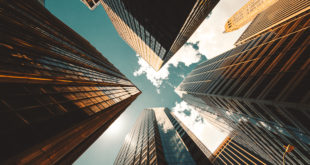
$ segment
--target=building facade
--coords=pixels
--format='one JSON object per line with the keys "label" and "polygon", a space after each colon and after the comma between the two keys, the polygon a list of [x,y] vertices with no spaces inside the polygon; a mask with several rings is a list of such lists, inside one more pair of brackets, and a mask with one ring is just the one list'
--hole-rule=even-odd
{"label": "building facade", "polygon": [[254,153],[247,149],[247,147],[246,147],[241,144],[233,137],[228,136],[216,150],[214,153],[214,157],[211,162],[215,165],[232,164],[230,165],[237,164],[247,164],[266,165],[271,163],[267,162],[258,156]]}
{"label": "building facade", "polygon": [[0,105],[1,113],[0,117],[1,135],[0,147],[1,146],[0,164],[70,164],[87,149],[134,100],[141,92],[130,81],[87,41],[59,20],[49,12],[36,0],[16,0],[12,1],[6,0],[0,0],[0,49],[1,53],[0,62]]}
{"label": "building facade", "polygon": [[277,0],[275,3],[255,17],[254,19],[248,27],[239,38],[236,42],[235,45],[239,45],[247,42],[266,32],[271,29],[274,29],[286,22],[299,15],[299,14],[309,10],[310,8],[310,1],[308,0]]}
{"label": "building facade", "polygon": [[[177,89],[185,101],[206,110],[209,106],[213,108],[213,113],[229,122],[238,124],[241,120],[248,120],[266,131],[270,136],[280,138],[283,144],[289,144],[297,146],[292,154],[296,155],[291,164],[300,164],[297,162],[309,162],[310,128],[309,122],[310,116],[310,90],[309,86],[310,82],[309,76],[310,72],[309,61],[309,31],[310,27],[309,16],[310,18],[309,9],[294,17],[273,29],[269,30],[257,37],[197,66],[184,80]],[[280,149],[274,149],[274,152],[280,152]]]}
{"label": "building facade", "polygon": [[182,1],[162,0],[158,1],[148,0],[132,0],[128,1],[120,0],[101,0],[101,3],[111,20],[118,33],[128,44],[131,47],[147,62],[157,71],[178,51],[194,32],[215,6],[219,0],[192,0]]}
{"label": "building facade", "polygon": [[183,124],[180,124],[173,114],[171,114],[170,110],[166,108],[152,108],[148,109],[145,109],[140,116],[131,132],[126,136],[125,141],[115,161],[114,165],[137,164],[149,164],[153,165],[157,164],[160,165],[164,164],[171,165],[177,165],[196,164],[207,165],[211,163],[206,155],[210,153],[204,146]]}
{"label": "building facade", "polygon": [[225,32],[231,32],[237,30],[245,25],[254,19],[258,14],[266,9],[279,0],[249,0],[249,2],[247,3],[235,13],[234,14],[233,16],[229,18],[225,25]]}

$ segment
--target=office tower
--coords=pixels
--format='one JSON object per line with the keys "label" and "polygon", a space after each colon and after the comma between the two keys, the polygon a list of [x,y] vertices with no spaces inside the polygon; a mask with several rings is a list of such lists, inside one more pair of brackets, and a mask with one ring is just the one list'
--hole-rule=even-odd
{"label": "office tower", "polygon": [[[240,140],[237,141],[244,145],[242,146],[247,146],[248,149],[258,155],[259,155],[270,163],[266,164],[282,164],[283,160],[283,154],[285,150],[284,146],[286,146],[289,144],[294,144],[295,150],[292,152],[286,155],[285,160],[286,164],[293,164],[297,165],[302,164],[309,164],[309,152],[303,149],[303,146],[299,145],[299,142],[295,139],[285,136],[282,134],[287,134],[284,129],[282,129],[278,126],[274,125],[261,121],[250,118],[245,118],[240,121],[234,131],[235,137]],[[275,129],[279,129],[284,132],[281,134]]]}
{"label": "office tower", "polygon": [[201,164],[206,165],[211,164],[205,153],[210,152],[206,149],[200,150],[204,147],[199,141],[193,134],[189,134],[188,129],[182,129],[184,128],[174,117],[167,108],[150,108],[144,110],[134,126],[130,132],[126,137],[123,145],[115,161],[114,165],[125,164],[148,164],[152,165],[175,164],[181,165],[186,164]]}
{"label": "office tower", "polygon": [[277,28],[288,21],[302,13],[309,10],[310,8],[310,1],[308,0],[279,0],[276,2],[268,8],[260,13],[250,24],[248,27],[235,43],[235,45],[240,45],[249,41],[258,36],[267,32],[268,30]]}
{"label": "office tower", "polygon": [[88,42],[45,9],[37,0],[0,0],[0,53],[0,107],[1,111],[0,120],[1,133],[0,150],[0,164],[70,164],[90,146],[129,105],[141,92],[100,53]]}
{"label": "office tower", "polygon": [[94,10],[96,7],[100,5],[100,0],[81,0],[81,2],[85,4],[90,10]]}
{"label": "office tower", "polygon": [[189,0],[183,1],[161,0],[157,1],[151,0],[100,0],[103,6],[120,36],[151,66],[157,71],[178,51],[189,38],[208,15],[218,2],[220,0]]}
{"label": "office tower", "polygon": [[[309,29],[310,25],[309,18],[309,9],[273,29],[270,29],[256,38],[248,42],[238,46],[218,56],[200,64],[187,76],[177,89],[182,96],[184,100],[203,109],[208,106],[213,107],[215,111],[220,117],[237,123],[245,118],[248,120],[254,120],[260,123],[266,123],[269,125],[260,124],[265,130],[277,134],[282,141],[288,144],[297,146],[294,152],[300,154],[300,161],[309,162],[310,128],[309,122],[310,116],[309,108],[310,108],[309,72],[310,68],[309,61]],[[268,130],[269,126],[273,129]]]}
{"label": "office tower", "polygon": [[264,160],[254,153],[250,151],[244,146],[237,141],[236,141],[234,136],[232,137],[228,136],[216,150],[214,153],[214,157],[211,162],[215,165],[229,164],[233,165],[234,164],[250,164],[265,165],[270,164]]}
{"label": "office tower", "polygon": [[235,13],[234,14],[233,16],[229,18],[225,25],[225,32],[231,32],[237,30],[245,25],[254,19],[258,14],[266,9],[279,0],[249,0],[249,2],[247,3]]}
{"label": "office tower", "polygon": [[214,112],[213,108],[210,107],[206,107],[207,110],[203,110],[198,107],[194,109],[205,119],[211,124],[221,131],[226,133],[228,134],[233,131],[233,125],[230,125],[224,118],[219,116],[216,112]]}
{"label": "office tower", "polygon": [[191,154],[193,158],[196,162],[198,164],[202,164],[206,165],[207,164],[211,164],[209,158],[210,160],[213,156],[211,152],[208,149],[194,134],[194,133],[189,130],[182,121],[177,118],[174,114],[175,113],[170,112],[170,110],[166,108],[164,111],[166,116],[168,117],[174,128],[177,132],[181,138],[183,142],[186,146],[188,150]]}

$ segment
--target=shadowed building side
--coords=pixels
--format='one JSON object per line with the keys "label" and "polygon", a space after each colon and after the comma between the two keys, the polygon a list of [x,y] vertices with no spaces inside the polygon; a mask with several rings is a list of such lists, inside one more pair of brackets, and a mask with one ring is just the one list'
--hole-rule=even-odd
{"label": "shadowed building side", "polygon": [[36,0],[30,0],[26,1],[20,0],[11,1],[7,0],[0,0],[0,49],[1,53],[0,60],[0,107],[1,147],[0,164],[70,164],[82,154],[135,99],[141,92],[129,80],[92,46],[84,39],[50,13]]}
{"label": "shadowed building side", "polygon": [[157,71],[178,51],[189,38],[208,15],[218,2],[220,0],[189,0],[185,1],[163,0],[156,1],[150,0],[100,0],[103,6],[120,36],[147,62]]}
{"label": "shadowed building side", "polygon": [[[263,124],[259,124],[265,131],[271,134],[275,134],[278,136],[270,136],[280,138],[282,144],[297,146],[295,152],[291,153],[291,164],[296,164],[305,163],[310,161],[309,152],[310,137],[309,122],[310,117],[309,108],[310,89],[308,84],[310,84],[309,46],[310,41],[309,32],[310,28],[309,9],[294,17],[278,26],[243,44],[220,55],[198,65],[184,80],[177,89],[182,94],[182,98],[189,103],[199,107],[205,110],[209,106],[215,109],[213,113],[217,114],[219,117],[236,124],[244,119],[258,123],[267,123],[267,126]],[[279,149],[273,149],[276,151],[281,152]],[[269,130],[270,125],[273,129]]]}
{"label": "shadowed building side", "polygon": [[197,164],[206,165],[210,165],[212,164],[209,159],[212,159],[213,156],[211,152],[195,135],[191,130],[186,127],[184,123],[175,116],[169,109],[165,109],[165,112],[170,121],[186,146],[196,163]]}

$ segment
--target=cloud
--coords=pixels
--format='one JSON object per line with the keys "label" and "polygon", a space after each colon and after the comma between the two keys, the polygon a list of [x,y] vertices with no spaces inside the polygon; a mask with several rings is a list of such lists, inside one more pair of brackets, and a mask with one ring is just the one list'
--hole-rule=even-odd
{"label": "cloud", "polygon": [[224,26],[226,22],[233,14],[235,12],[244,5],[248,1],[240,0],[221,0],[218,4],[212,11],[211,15],[208,17],[204,21],[190,38],[188,42],[194,43],[198,42],[200,46],[199,51],[203,54],[209,59],[214,57],[234,47],[234,43],[243,32],[247,26],[244,27],[236,31],[228,33],[223,33],[224,29]]}
{"label": "cloud", "polygon": [[204,21],[189,39],[187,43],[183,45],[180,49],[160,70],[161,71],[155,72],[140,56],[138,62],[140,66],[139,69],[134,72],[134,76],[140,76],[145,74],[148,80],[150,80],[155,87],[159,88],[162,83],[166,80],[168,80],[169,72],[169,67],[178,67],[179,63],[184,63],[187,67],[192,64],[199,62],[202,56],[205,56],[209,59],[214,57],[234,47],[234,43],[245,29],[247,26],[244,27],[236,31],[228,33],[223,33],[225,24],[229,17],[246,3],[246,1],[242,0],[221,0],[218,4],[213,10],[211,14]]}
{"label": "cloud", "polygon": [[163,81],[164,80],[168,79],[169,73],[168,69],[168,65],[163,66],[163,67],[160,71],[156,72],[146,61],[139,56],[137,54],[138,58],[138,63],[140,67],[138,70],[134,71],[133,75],[135,76],[146,75],[146,78],[151,81],[154,86],[158,88],[159,88]]}
{"label": "cloud", "polygon": [[168,79],[169,75],[169,67],[173,67],[177,68],[180,63],[182,63],[187,67],[194,63],[196,63],[200,61],[202,55],[199,51],[199,42],[195,42],[195,43],[188,42],[182,47],[180,49],[161,69],[157,72],[142,58],[138,55],[138,63],[140,67],[136,70],[135,70],[133,74],[134,76],[138,76],[145,75],[148,80],[150,80],[153,85],[158,89],[163,82],[163,81]]}
{"label": "cloud", "polygon": [[[189,128],[204,145],[212,152],[216,150],[216,149],[226,137],[227,137],[228,133],[223,132],[211,124],[205,119],[200,115],[196,108],[188,104],[184,101],[180,102],[181,103],[176,102],[174,107],[172,109],[173,113]],[[186,114],[189,110],[191,114]]]}

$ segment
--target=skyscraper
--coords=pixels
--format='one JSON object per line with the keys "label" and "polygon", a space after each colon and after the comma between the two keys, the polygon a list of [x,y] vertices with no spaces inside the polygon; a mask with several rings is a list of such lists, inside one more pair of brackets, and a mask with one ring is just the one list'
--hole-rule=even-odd
{"label": "skyscraper", "polygon": [[183,1],[161,0],[157,1],[149,0],[101,0],[102,5],[107,13],[120,36],[147,62],[156,70],[159,70],[183,45],[189,38],[208,15],[218,2],[220,0],[189,0]]}
{"label": "skyscraper", "polygon": [[126,136],[125,141],[115,161],[114,165],[125,164],[151,164],[149,165],[176,164],[180,165],[187,164],[200,164],[206,165],[211,164],[208,158],[211,154],[188,129],[175,118],[175,116],[170,113],[169,109],[165,108],[151,108],[149,109],[145,109],[140,116],[131,132]]}
{"label": "skyscraper", "polygon": [[183,99],[189,103],[200,107],[203,109],[208,106],[213,107],[215,113],[220,117],[236,123],[245,119],[257,124],[269,134],[275,133],[282,142],[284,143],[298,146],[295,151],[301,157],[296,157],[295,162],[309,162],[310,142],[309,118],[310,99],[309,77],[310,71],[309,62],[310,58],[308,54],[309,50],[309,31],[310,27],[309,18],[309,10],[307,10],[276,27],[265,32],[253,39],[199,65],[191,72],[179,86],[178,90],[182,95]]}
{"label": "skyscraper", "polygon": [[0,53],[0,106],[1,112],[0,119],[1,135],[0,148],[0,164],[70,164],[90,146],[109,126],[135,99],[141,92],[117,69],[88,42],[45,9],[37,0],[0,0]]}
{"label": "skyscraper", "polygon": [[269,29],[274,29],[286,22],[299,15],[299,14],[309,10],[310,8],[310,1],[308,0],[279,0],[276,2],[268,8],[255,17],[255,18],[244,32],[236,42],[235,45],[239,45],[245,43],[262,34],[266,33]]}
{"label": "skyscraper", "polygon": [[235,13],[234,14],[233,16],[229,18],[225,25],[225,32],[231,32],[237,30],[245,25],[254,19],[258,14],[272,5],[279,0],[248,0],[250,1],[246,4]]}
{"label": "skyscraper", "polygon": [[212,159],[212,163],[216,165],[229,164],[233,165],[234,164],[250,164],[265,165],[270,164],[264,160],[254,153],[249,150],[244,146],[237,141],[236,141],[234,136],[232,137],[228,136],[217,149],[214,153],[214,158]]}

